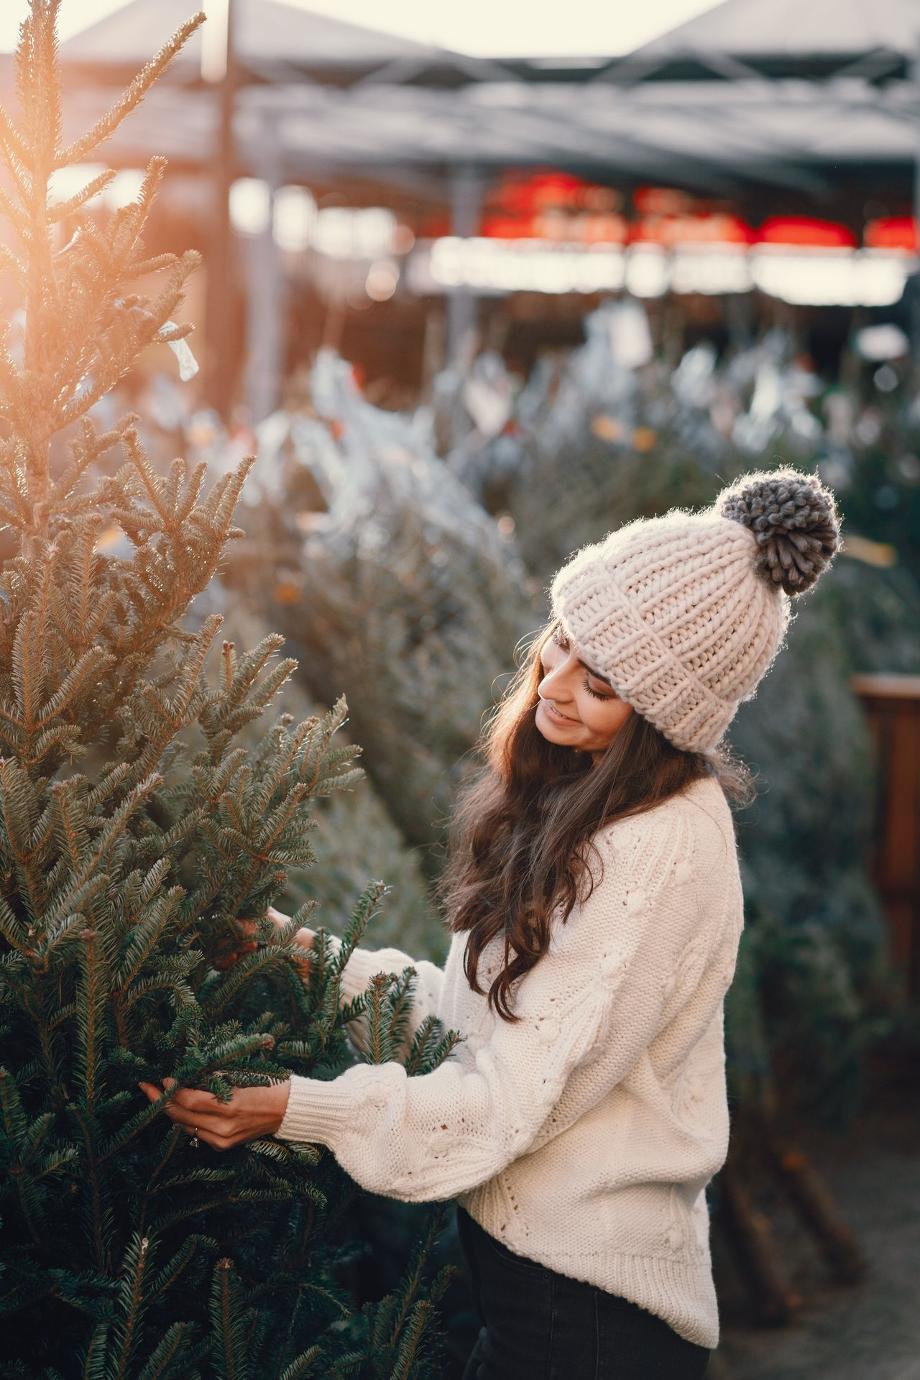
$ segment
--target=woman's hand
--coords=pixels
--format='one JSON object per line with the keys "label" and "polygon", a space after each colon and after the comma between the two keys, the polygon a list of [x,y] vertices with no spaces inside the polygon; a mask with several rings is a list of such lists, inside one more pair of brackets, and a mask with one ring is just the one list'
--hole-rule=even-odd
{"label": "woman's hand", "polygon": [[[267,1086],[234,1089],[229,1102],[221,1102],[213,1095],[201,1090],[181,1088],[165,1107],[165,1114],[190,1135],[204,1141],[215,1149],[225,1150],[250,1140],[274,1135],[284,1118],[291,1084],[287,1081]],[[176,1086],[175,1079],[163,1078],[163,1089],[142,1081],[138,1085],[151,1102],[156,1102],[166,1091]]]}
{"label": "woman's hand", "polygon": [[[246,917],[237,921],[242,937],[233,945],[228,938],[221,941],[218,954],[214,961],[214,966],[222,971],[227,970],[247,953],[255,951],[259,944],[251,938],[256,932],[256,920]],[[308,927],[302,927],[294,935],[295,942],[305,950],[309,950],[312,946],[315,932]],[[290,918],[270,905],[267,911],[267,915],[279,929],[288,923]],[[305,983],[309,978],[310,962],[306,959],[296,961],[296,966]]]}
{"label": "woman's hand", "polygon": [[[293,936],[296,943],[305,951],[309,951],[312,947],[315,935],[315,930],[305,926],[298,929]],[[290,917],[270,906],[267,912],[270,919],[280,928],[288,923]],[[309,980],[311,965],[309,960],[305,958],[294,963],[304,982]]]}

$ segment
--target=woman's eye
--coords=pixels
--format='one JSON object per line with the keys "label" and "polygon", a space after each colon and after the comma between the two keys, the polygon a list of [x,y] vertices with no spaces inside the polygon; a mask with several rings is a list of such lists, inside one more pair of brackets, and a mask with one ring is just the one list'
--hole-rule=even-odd
{"label": "woman's eye", "polygon": [[[562,632],[558,630],[552,635],[552,642],[565,652],[569,649],[569,642]],[[587,675],[586,675],[583,682],[583,688],[592,696],[600,700],[606,700],[613,697],[609,695],[595,690],[590,686]]]}
{"label": "woman's eye", "polygon": [[592,696],[601,700],[605,700],[611,697],[604,693],[598,692],[591,687],[586,676],[583,683],[584,689]]}

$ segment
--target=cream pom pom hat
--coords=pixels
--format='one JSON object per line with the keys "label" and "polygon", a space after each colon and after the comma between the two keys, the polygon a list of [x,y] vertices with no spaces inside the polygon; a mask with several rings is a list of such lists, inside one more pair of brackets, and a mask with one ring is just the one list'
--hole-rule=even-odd
{"label": "cream pom pom hat", "polygon": [[741,703],[752,698],[783,644],[790,620],[790,599],[808,590],[830,564],[840,544],[840,522],[833,495],[817,477],[786,468],[747,474],[722,491],[711,507],[697,512],[674,509],[655,519],[636,519],[576,553],[555,575],[550,589],[552,614],[587,662],[609,679],[615,692],[681,749],[703,751],[717,745]]}

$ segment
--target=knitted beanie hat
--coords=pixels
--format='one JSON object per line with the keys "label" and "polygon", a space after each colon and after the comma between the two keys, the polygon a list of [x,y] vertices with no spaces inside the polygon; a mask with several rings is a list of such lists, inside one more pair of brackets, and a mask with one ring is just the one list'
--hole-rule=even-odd
{"label": "knitted beanie hat", "polygon": [[840,544],[839,519],[833,495],[817,477],[786,468],[748,473],[723,490],[710,508],[695,512],[676,508],[655,519],[636,519],[577,552],[557,573],[551,585],[552,614],[588,664],[608,678],[617,694],[681,749],[703,751],[716,746],[742,702],[750,699],[781,649],[790,620],[790,598],[803,594],[830,564]]}

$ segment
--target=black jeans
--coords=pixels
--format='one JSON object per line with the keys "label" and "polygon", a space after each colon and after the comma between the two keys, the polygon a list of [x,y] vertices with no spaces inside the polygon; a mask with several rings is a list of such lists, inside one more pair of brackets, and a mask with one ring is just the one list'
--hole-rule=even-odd
{"label": "black jeans", "polygon": [[699,1380],[706,1372],[710,1351],[683,1338],[658,1317],[615,1294],[559,1274],[537,1262],[518,1256],[489,1234],[458,1203],[457,1225],[460,1244],[469,1272],[474,1302],[482,1328],[461,1380]]}

